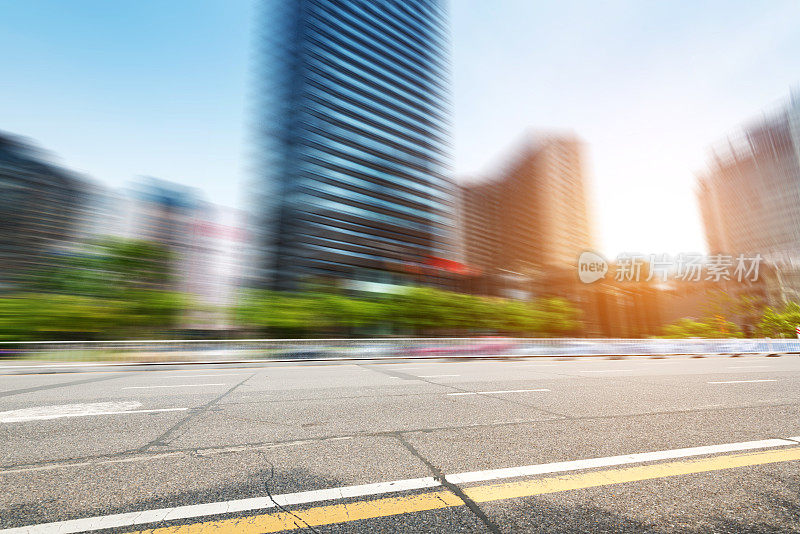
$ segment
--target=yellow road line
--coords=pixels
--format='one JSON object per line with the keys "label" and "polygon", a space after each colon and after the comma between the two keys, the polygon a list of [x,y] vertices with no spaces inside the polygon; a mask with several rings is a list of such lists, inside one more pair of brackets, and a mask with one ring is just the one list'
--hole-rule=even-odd
{"label": "yellow road line", "polygon": [[463,492],[475,502],[484,502],[530,496],[593,487],[713,471],[796,460],[800,460],[800,448],[723,456],[701,459],[678,461],[665,463],[604,470],[571,475],[467,488]]}
{"label": "yellow road line", "polygon": [[356,520],[374,518],[464,505],[462,500],[449,491],[436,491],[424,494],[357,502],[319,507],[288,513],[284,512],[216,521],[139,531],[141,533],[163,534],[250,533],[255,534],[303,528],[307,524],[314,526],[347,522]]}
{"label": "yellow road line", "polygon": [[[315,526],[333,524],[459,506],[465,503],[448,490],[438,490],[430,493],[344,503],[292,511],[292,513],[281,512],[138,531],[141,534],[217,534],[230,533],[255,534],[299,529],[308,525]],[[800,447],[789,449],[732,455],[606,470],[490,485],[465,488],[463,493],[476,502],[486,502],[638,481],[789,461],[800,460]]]}

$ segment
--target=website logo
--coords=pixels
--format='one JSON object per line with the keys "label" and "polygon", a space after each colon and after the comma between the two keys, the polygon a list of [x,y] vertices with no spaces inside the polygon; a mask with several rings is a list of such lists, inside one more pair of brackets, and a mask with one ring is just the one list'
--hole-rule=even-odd
{"label": "website logo", "polygon": [[584,251],[580,256],[578,260],[578,274],[580,281],[587,284],[592,283],[602,278],[604,278],[609,269],[608,262],[600,255],[594,252],[588,251]]}

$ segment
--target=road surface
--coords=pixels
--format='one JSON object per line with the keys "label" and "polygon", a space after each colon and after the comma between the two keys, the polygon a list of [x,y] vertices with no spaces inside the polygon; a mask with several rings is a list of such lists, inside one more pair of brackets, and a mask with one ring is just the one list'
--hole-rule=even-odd
{"label": "road surface", "polygon": [[149,532],[185,534],[203,532],[648,532],[800,532],[800,356],[779,357],[693,358],[561,361],[537,359],[260,364],[256,366],[169,366],[159,370],[91,368],[72,373],[26,374],[0,366],[0,532]]}

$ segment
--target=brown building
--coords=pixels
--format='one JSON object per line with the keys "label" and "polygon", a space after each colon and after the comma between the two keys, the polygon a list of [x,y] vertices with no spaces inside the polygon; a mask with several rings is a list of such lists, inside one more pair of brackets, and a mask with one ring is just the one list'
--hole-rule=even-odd
{"label": "brown building", "polygon": [[461,187],[461,219],[463,227],[465,259],[472,275],[463,290],[472,293],[524,300],[553,296],[567,299],[582,311],[583,335],[599,337],[640,337],[659,333],[675,293],[654,283],[617,282],[611,273],[603,280],[586,285],[578,279],[577,262],[581,252],[594,249],[590,219],[588,186],[584,166],[585,152],[583,142],[571,135],[550,135],[527,138],[502,169],[487,180],[469,183]]}
{"label": "brown building", "polygon": [[588,197],[583,158],[583,142],[571,135],[540,135],[527,137],[505,166],[489,179],[461,186],[461,203],[465,262],[476,273],[470,290],[477,293],[514,298],[530,298],[546,291],[548,275],[570,271],[574,277],[575,262],[582,251],[593,248],[589,224]]}

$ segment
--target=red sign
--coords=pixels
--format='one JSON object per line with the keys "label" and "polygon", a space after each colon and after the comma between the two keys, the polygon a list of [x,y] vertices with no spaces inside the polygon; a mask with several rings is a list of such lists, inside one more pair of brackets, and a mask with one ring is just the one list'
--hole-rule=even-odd
{"label": "red sign", "polygon": [[465,265],[456,261],[438,257],[429,257],[426,261],[427,265],[439,269],[458,274],[464,275],[469,273],[469,268]]}

